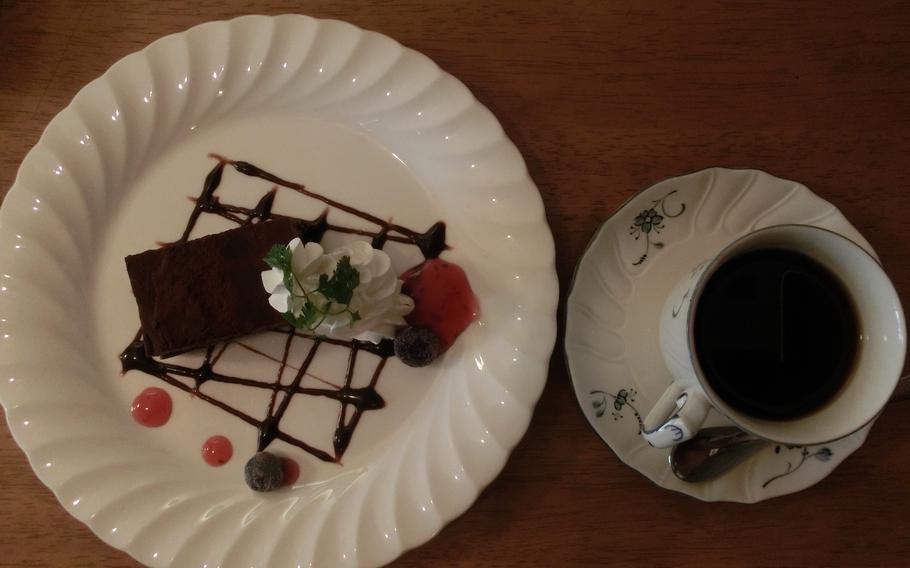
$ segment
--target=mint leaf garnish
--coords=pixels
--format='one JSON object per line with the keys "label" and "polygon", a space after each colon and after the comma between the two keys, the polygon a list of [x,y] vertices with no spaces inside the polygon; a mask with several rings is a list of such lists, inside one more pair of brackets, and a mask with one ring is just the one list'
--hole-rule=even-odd
{"label": "mint leaf garnish", "polygon": [[300,318],[303,325],[297,327],[304,327],[308,329],[314,329],[321,323],[320,319],[323,315],[322,311],[318,309],[316,305],[311,301],[307,300],[304,305]]}
{"label": "mint leaf garnish", "polygon": [[354,289],[359,285],[360,281],[359,272],[351,265],[349,256],[343,256],[338,262],[331,279],[322,274],[319,281],[319,287],[317,291],[321,292],[327,299],[342,305],[348,305],[352,298]]}
{"label": "mint leaf garnish", "polygon": [[269,251],[264,260],[268,266],[283,271],[283,286],[289,291],[292,297],[304,301],[295,303],[300,308],[297,314],[293,308],[282,315],[286,321],[296,328],[314,331],[330,316],[336,316],[347,313],[350,317],[350,324],[361,319],[360,313],[349,309],[354,291],[360,283],[360,273],[351,264],[349,256],[342,256],[338,261],[332,275],[320,274],[316,290],[307,290],[297,280],[292,267],[292,252],[289,247],[282,245],[274,245]]}
{"label": "mint leaf garnish", "polygon": [[285,245],[275,244],[271,248],[263,260],[271,267],[284,271],[290,271],[292,255],[290,248]]}
{"label": "mint leaf garnish", "polygon": [[294,281],[292,269],[292,252],[288,246],[275,244],[269,251],[264,259],[266,264],[283,272],[283,284],[286,289],[293,290],[293,281]]}

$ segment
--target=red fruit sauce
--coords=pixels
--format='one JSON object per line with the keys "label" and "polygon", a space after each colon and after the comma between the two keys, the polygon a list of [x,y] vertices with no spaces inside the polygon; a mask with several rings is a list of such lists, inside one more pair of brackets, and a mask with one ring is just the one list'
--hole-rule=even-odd
{"label": "red fruit sauce", "polygon": [[168,421],[172,411],[172,401],[170,396],[165,390],[155,387],[149,387],[142,391],[134,400],[131,407],[131,413],[134,420],[141,425],[148,427],[159,427],[163,425]]}
{"label": "red fruit sauce", "polygon": [[209,466],[218,467],[228,462],[231,458],[233,454],[233,449],[232,444],[228,438],[220,435],[210,437],[206,440],[202,448],[202,458]]}
{"label": "red fruit sauce", "polygon": [[289,486],[294,484],[298,480],[300,473],[299,464],[294,460],[289,458],[281,458],[284,478],[283,483],[284,486]]}
{"label": "red fruit sauce", "polygon": [[406,318],[410,325],[426,327],[435,333],[439,338],[443,349],[448,349],[469,324],[478,318],[479,312],[479,304],[471,288],[464,270],[456,264],[437,258],[432,258],[409,270],[402,275],[403,284],[402,291],[414,300],[415,308]]}

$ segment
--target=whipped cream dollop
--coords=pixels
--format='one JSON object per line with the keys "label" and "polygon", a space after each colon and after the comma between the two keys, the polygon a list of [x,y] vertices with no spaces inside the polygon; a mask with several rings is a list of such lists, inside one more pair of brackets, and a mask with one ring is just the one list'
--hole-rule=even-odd
{"label": "whipped cream dollop", "polygon": [[[394,338],[396,328],[406,325],[404,317],[414,309],[414,302],[410,297],[401,293],[402,282],[392,268],[390,258],[384,251],[374,248],[366,241],[355,241],[327,253],[318,242],[303,243],[298,237],[287,244],[291,254],[290,266],[293,276],[290,290],[286,285],[285,271],[276,268],[261,272],[263,287],[270,294],[269,303],[277,311],[298,318],[303,316],[308,301],[322,312],[311,330],[313,334],[344,340],[355,339],[377,343],[384,338]],[[346,307],[334,304],[319,292],[321,278],[331,278],[343,257],[348,257],[351,266],[359,275],[359,280]]]}

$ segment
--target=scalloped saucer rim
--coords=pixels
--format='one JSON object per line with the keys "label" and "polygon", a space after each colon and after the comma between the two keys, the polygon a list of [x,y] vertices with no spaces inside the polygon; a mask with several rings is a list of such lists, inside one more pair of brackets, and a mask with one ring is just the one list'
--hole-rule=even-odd
{"label": "scalloped saucer rim", "polygon": [[[706,501],[756,502],[806,489],[823,479],[863,443],[873,423],[843,439],[817,447],[791,448],[771,444],[718,480],[695,484],[678,481],[669,468],[669,449],[657,450],[643,441],[636,427],[655,400],[654,395],[670,381],[661,357],[651,357],[649,363],[663,370],[663,379],[654,374],[629,372],[626,384],[613,374],[583,369],[605,353],[615,356],[611,366],[648,352],[648,345],[658,354],[655,313],[631,319],[633,328],[629,330],[625,316],[643,304],[615,296],[623,274],[631,283],[630,296],[650,296],[658,311],[670,286],[703,255],[756,228],[789,222],[823,226],[851,239],[878,259],[873,249],[838,209],[798,182],[778,178],[762,170],[711,167],[663,179],[629,196],[595,231],[574,269],[566,305],[564,354],[577,401],[590,426],[625,464],[637,470],[658,486]],[[595,330],[586,330],[580,321],[608,314],[623,320],[617,327],[604,326],[598,331],[608,338],[600,345],[590,342]],[[713,411],[706,426],[730,425],[730,421]],[[711,201],[721,201],[720,215],[700,215]],[[600,278],[598,295],[586,289],[591,286],[592,270]],[[625,338],[636,337],[628,344],[641,346],[633,356],[625,351]],[[734,214],[740,226],[724,231],[725,222]],[[670,262],[667,256],[672,251],[687,262]],[[669,268],[651,269],[661,257]],[[696,225],[703,221],[714,227],[709,232]],[[592,304],[599,300],[612,305],[604,309]],[[655,332],[645,335],[643,327]],[[646,279],[656,271],[658,277]]]}

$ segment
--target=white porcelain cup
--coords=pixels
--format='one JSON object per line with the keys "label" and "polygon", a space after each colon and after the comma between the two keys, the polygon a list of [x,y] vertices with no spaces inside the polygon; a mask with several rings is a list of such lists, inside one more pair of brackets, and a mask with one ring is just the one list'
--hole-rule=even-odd
{"label": "white porcelain cup", "polygon": [[[673,381],[651,410],[644,422],[643,435],[652,446],[660,448],[668,447],[688,439],[697,434],[712,407],[745,431],[768,440],[789,445],[813,445],[839,439],[858,430],[875,418],[889,399],[900,377],[906,350],[905,320],[898,296],[891,282],[875,258],[859,246],[846,238],[828,230],[804,225],[781,225],[758,230],[738,239],[715,255],[692,267],[691,271],[671,291],[662,310],[659,328],[661,352]],[[694,317],[706,283],[718,268],[734,257],[757,249],[783,249],[802,253],[824,266],[839,278],[852,298],[858,317],[858,347],[851,375],[833,398],[809,414],[791,420],[771,420],[754,417],[732,408],[714,392],[703,374],[695,350]]]}

